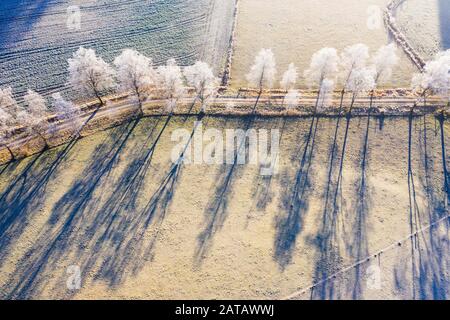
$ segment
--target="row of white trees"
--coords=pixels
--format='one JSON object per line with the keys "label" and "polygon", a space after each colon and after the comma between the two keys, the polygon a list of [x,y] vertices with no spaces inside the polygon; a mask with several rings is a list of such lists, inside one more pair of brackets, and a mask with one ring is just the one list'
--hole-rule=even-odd
{"label": "row of white trees", "polygon": [[219,79],[215,77],[212,69],[207,63],[199,61],[183,70],[174,59],[169,59],[166,65],[154,67],[152,59],[132,49],[125,49],[113,62],[114,67],[105,62],[102,58],[97,56],[93,49],[86,49],[81,47],[68,62],[69,82],[77,91],[87,95],[94,95],[99,101],[100,105],[104,104],[102,94],[117,87],[122,91],[129,91],[134,95],[141,114],[143,114],[142,104],[153,94],[160,98],[167,100],[167,108],[170,112],[175,105],[177,100],[182,97],[186,90],[186,85],[194,89],[196,94],[196,98],[200,100],[203,110],[207,103],[215,93],[219,85]]}
{"label": "row of white trees", "polygon": [[[398,62],[395,45],[391,44],[380,48],[371,58],[369,54],[369,49],[364,43],[346,47],[340,55],[335,48],[323,48],[314,54],[309,67],[303,74],[306,81],[312,88],[316,88],[318,92],[315,109],[326,106],[338,82],[342,83],[341,100],[346,92],[352,92],[352,106],[358,94],[374,90],[377,84],[390,78],[393,69]],[[259,88],[260,94],[264,88],[270,88],[274,85],[277,72],[274,54],[270,49],[263,49],[258,54],[247,78],[250,84]],[[285,103],[289,106],[297,105],[300,94],[295,88],[299,75],[297,68],[291,63],[280,79],[280,87],[288,92],[285,98]]]}
{"label": "row of white trees", "polygon": [[[344,96],[347,92],[352,94],[351,99],[350,112],[358,95],[364,92],[371,92],[371,97],[378,85],[390,79],[393,71],[399,60],[396,50],[395,44],[391,43],[378,49],[372,57],[369,53],[369,48],[363,44],[356,44],[345,48],[340,55],[335,48],[322,48],[313,55],[309,68],[303,72],[304,78],[311,88],[316,88],[318,92],[315,110],[326,105],[335,89],[337,83],[341,83],[341,108]],[[450,104],[450,50],[438,54],[435,59],[427,63],[423,73],[414,74],[412,81],[412,88],[424,98],[432,93],[446,98]],[[275,57],[271,49],[262,49],[256,57],[253,65],[246,78],[252,86],[259,88],[260,95],[264,88],[272,88],[277,74]],[[289,106],[297,106],[300,96],[299,91],[295,89],[299,75],[298,70],[292,62],[281,78],[280,87],[288,92],[285,98],[285,103]]]}
{"label": "row of white trees", "polygon": [[[143,103],[152,96],[166,100],[166,112],[172,112],[177,102],[187,91],[187,86],[195,90],[195,100],[199,101],[203,112],[210,100],[216,96],[220,83],[209,64],[200,61],[183,69],[172,59],[168,60],[166,65],[155,67],[151,58],[131,49],[124,50],[110,65],[97,55],[94,50],[80,47],[68,61],[69,83],[80,94],[97,97],[100,106],[105,104],[104,94],[117,89],[123,92],[129,92],[143,116]],[[345,93],[351,93],[350,112],[358,95],[364,92],[373,92],[380,83],[389,79],[399,59],[394,44],[383,46],[370,56],[368,47],[362,43],[346,47],[339,55],[335,48],[323,48],[315,53],[308,68],[303,74],[307,83],[318,91],[314,112],[324,107],[329,103],[337,84],[341,85],[341,109]],[[56,122],[63,119],[75,126],[80,113],[77,107],[58,93],[52,95],[51,111],[45,98],[30,89],[19,104],[15,98],[11,88],[0,89],[0,147],[6,147],[14,159],[14,155],[7,143],[8,138],[13,132],[14,128],[21,127],[26,131],[40,137],[48,148],[47,137]],[[424,99],[431,94],[438,94],[450,98],[450,50],[437,55],[435,59],[426,64],[423,73],[413,75],[412,86]],[[274,86],[277,73],[275,57],[271,49],[262,49],[257,55],[246,77],[251,86],[258,88],[260,96],[264,89],[269,89]],[[299,91],[295,89],[299,76],[298,70],[292,62],[282,76],[278,85],[287,92],[284,101],[288,108],[298,106],[300,96]],[[56,118],[49,118],[50,114],[56,114]]]}
{"label": "row of white trees", "polygon": [[[215,77],[212,69],[207,63],[199,61],[183,70],[174,59],[170,59],[165,66],[154,67],[151,59],[134,50],[126,49],[115,59],[112,66],[99,57],[93,49],[87,49],[80,47],[68,61],[69,83],[76,91],[83,95],[94,96],[98,99],[99,107],[105,104],[104,94],[110,92],[116,88],[123,92],[129,92],[139,108],[139,113],[143,116],[143,104],[152,94],[159,98],[167,100],[166,111],[172,112],[177,102],[187,91],[187,86],[195,91],[196,97],[200,104],[203,112],[211,98],[215,96],[219,86],[219,79]],[[47,139],[58,120],[66,120],[66,125],[71,125],[78,134],[80,129],[79,111],[74,104],[66,100],[58,93],[52,95],[51,109],[45,98],[33,90],[29,90],[20,103],[14,97],[12,87],[0,89],[0,146],[8,149],[12,159],[16,157],[7,142],[9,138],[19,126],[27,132],[38,136],[45,142],[45,149],[49,146]],[[56,114],[56,118],[51,118],[50,114]]]}

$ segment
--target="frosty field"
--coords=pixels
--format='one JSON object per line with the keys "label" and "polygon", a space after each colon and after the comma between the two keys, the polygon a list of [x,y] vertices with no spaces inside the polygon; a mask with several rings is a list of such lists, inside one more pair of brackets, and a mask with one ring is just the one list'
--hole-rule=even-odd
{"label": "frosty field", "polygon": [[431,59],[438,51],[450,49],[450,0],[433,0],[429,1],[423,0],[408,0],[401,6],[397,16],[398,22],[403,32],[410,40],[413,46],[427,59]]}
{"label": "frosty field", "polygon": [[[66,81],[67,77],[67,60],[79,46],[93,48],[109,62],[125,48],[134,48],[153,58],[156,64],[163,64],[169,58],[176,58],[181,65],[192,64],[197,59],[203,59],[213,64],[219,74],[224,66],[230,35],[234,10],[234,0],[219,1],[215,0],[168,0],[130,1],[110,0],[106,1],[84,0],[19,0],[1,0],[0,5],[0,86],[10,85],[15,87],[18,94],[22,93],[29,87],[45,94],[57,91],[67,91]],[[80,29],[74,27],[67,9],[72,6],[79,6],[81,21]]]}
{"label": "frosty field", "polygon": [[[390,0],[240,0],[237,12],[234,0],[0,0],[0,88],[12,86],[20,107],[1,98],[0,155],[0,170],[0,299],[450,299],[450,112],[437,94],[420,101],[420,91],[409,90],[412,75],[420,70],[399,47],[399,64],[395,66],[395,46],[384,47],[388,68],[393,68],[393,78],[374,89],[379,78],[365,64],[367,50],[363,45],[353,47],[355,59],[340,59],[334,50],[322,50],[313,82],[322,82],[321,90],[292,90],[310,88],[303,78],[285,90],[268,90],[267,74],[273,74],[272,52],[261,48],[272,48],[278,69],[275,88],[289,63],[294,62],[302,76],[314,52],[332,46],[341,52],[346,46],[365,42],[372,52],[393,40],[382,20],[382,12]],[[226,135],[227,130],[279,131],[280,137],[276,171],[264,176],[260,164],[250,164],[250,151],[243,165],[232,158],[228,163],[183,162],[200,130]],[[408,0],[396,11],[395,20],[414,48],[426,59],[449,47],[450,0]],[[28,101],[23,94],[29,87],[47,96],[58,91],[77,103],[96,96],[98,100],[77,105],[55,99],[50,109],[33,111],[44,99]],[[81,46],[92,48],[110,64],[125,48],[133,48],[150,57],[159,68],[155,70],[140,53],[129,50],[110,68],[89,50],[77,50]],[[184,68],[200,59],[211,65],[217,77],[222,75],[232,51],[231,81],[225,89],[205,62]],[[351,70],[345,93],[329,79],[342,78],[346,67]],[[261,52],[253,70],[255,88],[237,90],[250,85],[246,77],[257,53]],[[181,130],[188,138],[179,157],[173,157]],[[76,50],[79,55],[70,62],[73,87],[67,84],[67,60]],[[447,72],[425,73],[424,79],[447,80]],[[434,65],[450,70],[450,52]],[[89,96],[74,90],[82,77]],[[229,145],[220,144],[213,154],[227,154]],[[80,25],[73,30],[73,11],[80,13]],[[141,92],[133,76],[144,79]],[[211,141],[203,140],[199,158]],[[174,57],[182,68],[165,61]],[[255,155],[268,145],[257,145]],[[251,148],[251,140],[240,145]],[[114,90],[120,97],[106,95]],[[98,82],[110,83],[97,89]],[[434,81],[445,86],[450,81]],[[207,80],[195,82],[205,74]]]}
{"label": "frosty field", "polygon": [[[384,25],[382,13],[384,9],[390,1],[386,0],[366,0],[362,1],[346,0],[286,0],[282,1],[272,0],[241,0],[239,6],[239,11],[236,34],[235,57],[232,70],[233,79],[232,84],[237,87],[246,85],[245,77],[254,55],[254,51],[263,48],[272,48],[277,59],[279,75],[286,70],[290,62],[296,63],[301,73],[307,68],[313,53],[323,47],[333,47],[340,50],[347,46],[362,42],[368,45],[373,52],[381,46],[387,44],[392,40]],[[398,22],[416,48],[436,53],[440,42],[443,49],[448,48],[448,24],[450,12],[448,0],[431,1],[423,0],[408,0],[404,7],[400,9]],[[401,53],[401,62],[395,71],[391,80],[383,85],[387,87],[409,87],[412,73],[417,72],[417,68],[413,65],[405,54]],[[302,80],[301,85],[305,87],[306,83]]]}
{"label": "frosty field", "polygon": [[[335,279],[295,297],[303,299],[346,298],[448,298],[450,294],[448,225],[445,220],[397,246],[397,242],[446,215],[448,196],[444,191],[444,170],[442,152],[450,153],[449,122],[442,127],[431,118],[401,119],[352,118],[349,123],[345,159],[340,156],[345,137],[346,119],[320,119],[312,136],[308,134],[312,119],[255,119],[252,126],[256,128],[281,128],[280,172],[272,177],[262,178],[256,165],[187,165],[177,167],[170,161],[173,131],[182,127],[193,131],[195,118],[173,118],[168,121],[165,117],[145,119],[85,138],[68,149],[62,147],[3,168],[0,178],[1,239],[0,286],[1,298],[115,298],[202,299],[283,298],[335,273],[360,260],[370,260],[341,274]],[[206,117],[203,121],[204,128],[244,128],[248,119]],[[82,274],[81,290],[68,290],[66,284],[68,266],[79,266]],[[380,266],[382,287],[374,288],[367,284],[368,268]],[[393,244],[395,246],[374,258],[373,254]],[[338,186],[338,176],[342,165],[342,178]],[[334,156],[330,153],[336,140]]]}

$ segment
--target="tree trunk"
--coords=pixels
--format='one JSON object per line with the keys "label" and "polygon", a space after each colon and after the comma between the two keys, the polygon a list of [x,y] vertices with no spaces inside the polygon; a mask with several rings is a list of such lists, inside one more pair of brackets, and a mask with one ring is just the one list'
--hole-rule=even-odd
{"label": "tree trunk", "polygon": [[354,93],[352,97],[352,99],[349,110],[348,115],[351,116],[351,114],[356,98],[356,94]]}
{"label": "tree trunk", "polygon": [[340,104],[339,111],[339,116],[341,112],[343,107],[343,101],[345,93],[345,89],[342,89],[341,94]]}
{"label": "tree trunk", "polygon": [[99,101],[101,106],[105,105],[104,104],[104,102],[100,95],[98,91],[94,90],[94,93],[95,95]]}
{"label": "tree trunk", "polygon": [[252,113],[253,115],[256,111],[257,105],[259,101],[262,94],[263,89],[262,88],[261,86],[260,88],[257,99],[255,103],[254,107],[252,111]]}
{"label": "tree trunk", "polygon": [[38,131],[37,133],[38,135],[41,139],[42,140],[43,140],[45,144],[44,149],[44,151],[48,149],[49,149],[49,145],[47,141],[47,140],[42,133]]}
{"label": "tree trunk", "polygon": [[141,118],[142,116],[143,118],[144,113],[143,111],[143,107],[140,93],[138,89],[136,87],[136,93],[138,100],[138,105]]}
{"label": "tree trunk", "polygon": [[5,146],[9,153],[11,158],[10,161],[15,161],[16,159],[15,155],[14,154],[9,146],[5,144]]}

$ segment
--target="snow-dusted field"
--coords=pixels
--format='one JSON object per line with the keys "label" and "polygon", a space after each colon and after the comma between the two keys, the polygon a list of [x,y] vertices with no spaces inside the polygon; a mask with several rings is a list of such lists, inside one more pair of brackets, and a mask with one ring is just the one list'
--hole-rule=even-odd
{"label": "snow-dusted field", "polygon": [[408,0],[398,9],[397,18],[398,25],[403,33],[407,36],[412,46],[426,59],[432,59],[436,53],[442,50],[450,49],[450,0]]}
{"label": "snow-dusted field", "polygon": [[[256,129],[279,128],[281,135],[279,172],[272,177],[261,176],[258,165],[185,165],[177,168],[170,160],[173,145],[171,134],[182,127],[192,132],[196,118],[174,117],[167,122],[166,118],[147,118],[92,135],[79,141],[71,148],[61,147],[0,169],[0,298],[130,298],[202,299],[283,298],[362,260],[362,264],[344,271],[335,279],[295,297],[321,299],[375,298],[398,299],[448,299],[450,294],[450,257],[449,226],[443,218],[448,214],[448,195],[444,190],[446,168],[443,163],[443,151],[450,155],[450,122],[442,126],[431,117],[408,119],[351,118],[346,136],[346,120],[320,118],[315,135],[308,135],[312,118],[255,119],[252,126]],[[245,128],[247,120],[242,118],[204,117],[203,130],[214,128]],[[72,290],[65,285],[78,266],[82,280],[80,290]],[[397,243],[420,229],[418,237]],[[378,283],[369,276],[378,270],[380,278]],[[340,156],[346,140],[346,157]],[[422,229],[432,223],[437,223],[430,229]],[[338,179],[342,167],[342,180]],[[383,248],[383,253],[374,257]]]}
{"label": "snow-dusted field", "polygon": [[[312,54],[322,48],[328,46],[341,50],[345,47],[357,43],[365,43],[373,51],[393,40],[385,27],[382,15],[390,0],[283,0],[240,0],[235,43],[235,53],[232,70],[232,84],[237,87],[246,85],[246,75],[256,52],[262,48],[272,48],[276,57],[280,76],[291,62],[295,63],[302,73],[308,67]],[[406,0],[405,5],[399,14],[398,19],[401,28],[415,48],[436,53],[437,49],[449,48],[449,31],[450,0]],[[384,85],[388,87],[410,87],[412,73],[419,71],[400,49],[400,62],[390,82]],[[305,87],[309,84],[301,80],[301,85]]]}
{"label": "snow-dusted field", "polygon": [[[66,61],[79,46],[95,48],[107,61],[111,61],[124,48],[132,47],[152,57],[157,64],[163,64],[168,58],[175,57],[180,64],[189,64],[201,58],[215,64],[218,73],[222,70],[224,63],[231,30],[234,7],[234,0],[131,0],[127,1],[117,0],[98,1],[94,0],[1,0],[0,5],[0,86],[12,85],[19,94],[29,87],[44,93],[66,89]],[[79,7],[80,21],[78,30],[77,9],[69,9],[74,6]]]}

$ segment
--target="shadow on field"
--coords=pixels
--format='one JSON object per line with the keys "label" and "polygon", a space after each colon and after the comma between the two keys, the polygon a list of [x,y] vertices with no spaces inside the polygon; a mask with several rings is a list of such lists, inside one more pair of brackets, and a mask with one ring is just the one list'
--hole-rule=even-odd
{"label": "shadow on field", "polygon": [[[197,246],[194,255],[194,259],[197,266],[201,265],[204,258],[206,258],[207,254],[211,247],[213,238],[216,232],[221,229],[227,217],[228,202],[232,195],[232,188],[233,180],[242,164],[238,164],[238,155],[243,152],[247,153],[247,140],[245,137],[242,141],[237,141],[237,147],[235,151],[234,159],[232,164],[226,164],[222,165],[221,169],[217,176],[216,180],[217,182],[215,186],[214,193],[211,198],[205,209],[204,229],[202,230],[197,238]],[[246,117],[245,117],[242,123],[245,132],[251,127],[254,122],[255,116],[251,115]]]}
{"label": "shadow on field", "polygon": [[[411,271],[413,279],[412,294],[412,299],[431,300],[448,300],[450,290],[450,281],[448,274],[450,267],[450,244],[448,240],[449,227],[448,220],[433,227],[426,231],[420,232],[415,236],[411,238]],[[410,219],[411,233],[417,232],[423,226],[438,221],[449,214],[446,187],[447,171],[446,173],[445,134],[442,138],[443,122],[440,122],[441,139],[440,143],[443,157],[444,187],[441,195],[436,193],[437,189],[433,188],[433,181],[437,180],[435,175],[438,171],[428,150],[429,133],[430,129],[425,116],[421,126],[419,120],[415,123],[421,127],[419,141],[421,162],[421,170],[415,175],[411,164],[412,134],[412,119],[410,119],[409,158],[408,164],[410,193]],[[418,176],[421,188],[424,192],[427,204],[421,211],[417,203],[414,176]],[[435,131],[435,136],[439,136]]]}
{"label": "shadow on field", "polygon": [[33,297],[34,293],[41,291],[46,279],[46,275],[51,274],[60,258],[68,256],[72,247],[77,245],[83,248],[84,240],[78,238],[80,228],[85,228],[84,224],[96,210],[97,199],[94,191],[103,179],[107,179],[120,153],[139,120],[135,120],[127,125],[114,130],[110,137],[97,147],[87,167],[78,180],[76,180],[70,189],[54,206],[49,220],[40,232],[40,236],[24,256],[17,264],[12,276],[2,289],[5,298],[12,299],[23,299]]}
{"label": "shadow on field", "polygon": [[[367,173],[369,165],[368,159],[369,155],[369,140],[371,120],[370,112],[367,117],[365,132],[362,144],[363,146],[359,158],[359,162],[360,174],[356,192],[355,225],[352,228],[352,234],[349,252],[355,261],[360,261],[369,255],[367,231],[368,218],[370,211],[371,202],[367,180]],[[351,287],[352,293],[351,295],[352,299],[359,299],[363,298],[363,282],[365,274],[365,270],[362,265],[355,266]]]}
{"label": "shadow on field", "polygon": [[439,117],[440,135],[441,144],[442,164],[443,170],[444,180],[443,178],[444,184],[444,190],[446,193],[447,197],[446,204],[448,205],[450,202],[450,173],[448,170],[447,161],[447,156],[448,152],[446,148],[446,136],[447,138],[445,131],[445,120],[443,116]]}
{"label": "shadow on field", "polygon": [[283,209],[286,211],[286,215],[276,217],[276,234],[274,248],[274,258],[278,263],[282,270],[291,262],[293,252],[298,234],[301,232],[303,225],[303,220],[308,208],[308,200],[311,183],[309,176],[314,156],[315,141],[319,122],[319,117],[312,117],[309,130],[304,140],[304,145],[299,167],[295,176],[295,181],[293,186],[289,186],[285,193],[285,197],[282,200]]}
{"label": "shadow on field", "polygon": [[[266,175],[256,174],[253,185],[255,186],[253,192],[253,196],[255,200],[252,206],[252,212],[249,213],[247,221],[247,225],[257,214],[253,212],[264,211],[273,198],[273,192],[272,185],[274,174]],[[277,123],[270,129],[280,129],[280,141],[282,141],[284,133],[286,126],[286,119],[282,118],[277,120]],[[260,166],[259,170],[263,170],[263,166]],[[278,154],[277,157],[281,157]],[[270,124],[270,122],[267,123]]]}
{"label": "shadow on field", "polygon": [[153,156],[157,145],[162,135],[166,129],[171,119],[169,115],[158,132],[157,128],[161,119],[150,125],[149,132],[143,145],[137,147],[137,154],[132,156],[131,160],[114,184],[111,194],[98,210],[87,228],[84,241],[89,244],[95,255],[83,255],[83,249],[79,250],[77,254],[79,258],[77,264],[81,266],[83,272],[89,272],[99,264],[102,264],[95,277],[108,281],[108,285],[115,285],[121,282],[124,274],[128,272],[132,264],[137,269],[137,264],[143,263],[145,258],[138,255],[140,248],[147,245],[142,238],[153,216],[140,209],[138,203],[138,198],[142,193],[145,179],[151,166]]}
{"label": "shadow on field", "polygon": [[88,238],[93,244],[93,250],[98,254],[89,256],[82,264],[84,272],[91,270],[96,266],[100,266],[96,274],[97,279],[106,280],[110,286],[118,285],[123,281],[126,274],[135,275],[146,262],[153,259],[153,250],[157,241],[159,230],[163,222],[172,199],[179,179],[186,151],[203,117],[199,116],[182,153],[177,160],[171,166],[156,189],[142,208],[138,205],[138,194],[142,194],[143,182],[150,166],[155,149],[163,133],[169,124],[171,117],[167,119],[148,149],[144,148],[142,153],[124,172],[121,176],[115,190],[103,207],[99,210],[99,214],[88,232]]}
{"label": "shadow on field", "polygon": [[[197,239],[197,246],[194,255],[194,259],[197,266],[200,266],[207,255],[212,245],[212,241],[215,233],[221,229],[227,217],[227,212],[228,202],[232,194],[231,186],[240,166],[243,166],[238,163],[238,156],[243,153],[247,154],[248,150],[247,145],[248,140],[246,135],[241,141],[237,139],[237,148],[235,151],[233,163],[223,165],[218,175],[214,193],[211,201],[206,205],[205,214],[204,229],[200,233]],[[243,117],[243,129],[245,133],[251,128],[255,121],[256,117],[255,112],[261,97],[261,91],[256,100],[250,115]]]}
{"label": "shadow on field", "polygon": [[13,245],[27,226],[29,221],[37,214],[45,199],[46,188],[49,182],[54,179],[58,168],[65,160],[76,143],[76,139],[68,144],[61,150],[55,149],[40,153],[32,158],[26,165],[1,193],[0,200],[0,267],[3,263],[5,257],[9,250],[10,245]]}
{"label": "shadow on field", "polygon": [[[46,293],[60,297],[70,297],[71,293],[66,288],[65,268],[69,265],[79,266],[82,274],[93,275],[85,278],[116,288],[154,259],[154,250],[182,173],[184,156],[202,118],[198,118],[183,152],[176,162],[169,164],[147,194],[149,180],[157,176],[154,154],[171,121],[171,117],[151,118],[148,122],[137,120],[109,131],[107,137],[99,144],[65,194],[52,207],[50,218],[37,232],[36,240],[31,243],[6,278],[2,279],[0,298],[34,298]],[[292,178],[281,190],[281,212],[276,216],[273,259],[282,272],[291,264],[297,248],[296,243],[303,227],[305,216],[315,198],[312,191],[319,190],[318,226],[311,242],[316,253],[311,262],[313,280],[316,285],[311,292],[311,299],[365,298],[365,263],[345,272],[344,280],[328,281],[329,277],[351,263],[366,259],[376,247],[369,247],[369,221],[372,203],[371,189],[379,187],[368,182],[376,167],[377,151],[375,147],[391,134],[395,134],[394,120],[387,120],[385,131],[376,133],[378,124],[371,115],[361,118],[356,129],[356,117],[325,120],[316,118],[308,119],[299,135],[303,143],[295,147],[293,152],[298,162]],[[408,180],[410,212],[399,212],[409,222],[410,232],[414,233],[421,227],[448,215],[449,187],[447,132],[448,125],[442,118],[434,130],[426,118],[411,117],[400,127],[408,130],[408,142],[399,147],[404,160],[404,187]],[[0,193],[0,267],[31,221],[35,218],[48,194],[57,183],[75,142],[0,169],[6,174],[17,171]],[[409,297],[420,299],[449,299],[450,246],[448,223],[441,223],[411,239],[410,260],[401,260],[393,271],[396,277],[393,286]],[[209,253],[215,236],[226,221],[234,185],[241,168],[235,156],[233,164],[223,166],[218,174],[218,179],[205,212],[204,223],[196,242],[194,261],[198,267]],[[344,207],[341,203],[344,172],[350,165],[355,179],[345,178],[345,195],[349,200]],[[270,192],[270,180],[254,193],[256,203]],[[138,126],[145,131],[145,139],[131,140]],[[323,166],[323,184],[316,185],[315,174]],[[249,128],[255,124],[253,116],[242,121],[242,127]],[[319,152],[325,142],[324,153],[322,161]],[[352,159],[352,163],[344,165],[345,158]],[[258,176],[251,181],[263,179]],[[246,146],[244,141],[238,148]],[[409,279],[412,273],[414,282]]]}
{"label": "shadow on field", "polygon": [[[311,299],[331,299],[335,298],[335,291],[334,282],[328,281],[323,281],[340,268],[342,264],[342,259],[340,255],[337,231],[337,221],[339,212],[338,199],[340,192],[343,170],[344,155],[345,153],[351,116],[347,116],[345,131],[340,154],[338,154],[338,146],[341,117],[337,118],[333,137],[333,141],[329,150],[327,169],[326,185],[323,196],[324,198],[323,210],[320,229],[318,234],[314,240],[314,243],[317,248],[318,255],[316,264],[314,268],[314,282],[319,283],[311,292]],[[339,168],[335,183],[333,178],[336,168]],[[336,167],[336,161],[339,161],[339,167]]]}

